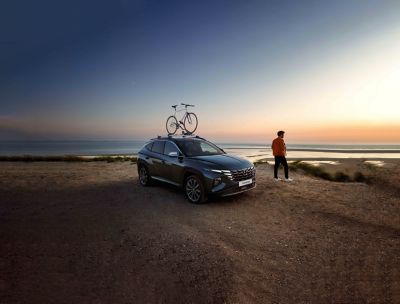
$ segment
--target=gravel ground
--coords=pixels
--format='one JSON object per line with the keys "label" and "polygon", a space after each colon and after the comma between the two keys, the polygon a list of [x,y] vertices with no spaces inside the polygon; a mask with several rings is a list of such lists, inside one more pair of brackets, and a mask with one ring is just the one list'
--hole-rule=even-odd
{"label": "gravel ground", "polygon": [[[93,162],[85,163],[12,163],[2,162],[0,168],[0,303],[275,303],[400,303],[400,201],[397,183],[388,184],[377,178],[374,184],[330,182],[294,173],[294,183],[276,183],[271,177],[271,167],[262,164],[257,167],[257,188],[239,196],[213,200],[203,205],[194,205],[187,202],[180,189],[161,184],[145,188],[138,185],[136,165],[128,162],[118,163]],[[398,164],[390,173],[397,178],[400,172]]]}

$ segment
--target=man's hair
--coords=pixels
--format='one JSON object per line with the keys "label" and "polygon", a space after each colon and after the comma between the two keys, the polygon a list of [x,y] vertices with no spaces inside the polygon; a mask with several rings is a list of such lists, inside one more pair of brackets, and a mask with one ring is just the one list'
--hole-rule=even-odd
{"label": "man's hair", "polygon": [[281,130],[277,132],[277,135],[280,136],[284,134],[285,132]]}

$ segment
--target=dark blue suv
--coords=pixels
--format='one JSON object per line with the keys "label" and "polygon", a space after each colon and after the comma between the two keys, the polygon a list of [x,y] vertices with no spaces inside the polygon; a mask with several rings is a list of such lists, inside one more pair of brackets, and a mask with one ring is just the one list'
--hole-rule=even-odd
{"label": "dark blue suv", "polygon": [[207,196],[212,195],[226,196],[241,193],[255,188],[255,181],[256,173],[254,165],[249,161],[235,156],[226,154],[223,150],[212,143],[198,136],[169,136],[167,137],[159,137],[151,140],[139,151],[138,164],[138,171],[140,184],[144,186],[150,185],[153,180],[157,180],[169,183],[184,188],[188,200],[193,203],[202,203],[207,200]]}

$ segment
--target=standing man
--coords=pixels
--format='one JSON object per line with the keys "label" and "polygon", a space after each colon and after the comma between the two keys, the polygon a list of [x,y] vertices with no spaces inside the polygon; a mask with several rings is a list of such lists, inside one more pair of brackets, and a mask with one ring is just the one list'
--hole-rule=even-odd
{"label": "standing man", "polygon": [[288,171],[288,165],[286,159],[286,146],[284,140],[283,140],[285,132],[281,130],[277,132],[278,137],[273,140],[272,145],[273,154],[275,158],[274,173],[274,177],[276,182],[281,180],[278,176],[278,169],[280,164],[282,163],[284,167],[285,177],[285,181],[290,183],[293,179],[289,178]]}

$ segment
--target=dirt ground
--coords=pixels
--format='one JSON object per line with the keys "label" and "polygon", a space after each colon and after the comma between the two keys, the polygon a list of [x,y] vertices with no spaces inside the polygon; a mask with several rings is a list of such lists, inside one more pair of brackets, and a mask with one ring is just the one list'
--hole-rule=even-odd
{"label": "dirt ground", "polygon": [[387,171],[372,170],[377,177],[374,184],[329,182],[293,172],[294,183],[275,182],[271,177],[271,167],[265,164],[257,166],[257,188],[239,196],[212,200],[203,206],[188,203],[180,189],[161,184],[146,188],[138,185],[136,164],[91,162],[87,163],[5,163],[0,163],[0,303],[247,303],[400,303],[400,206],[399,183],[389,182],[398,179],[400,171],[398,162]]}

